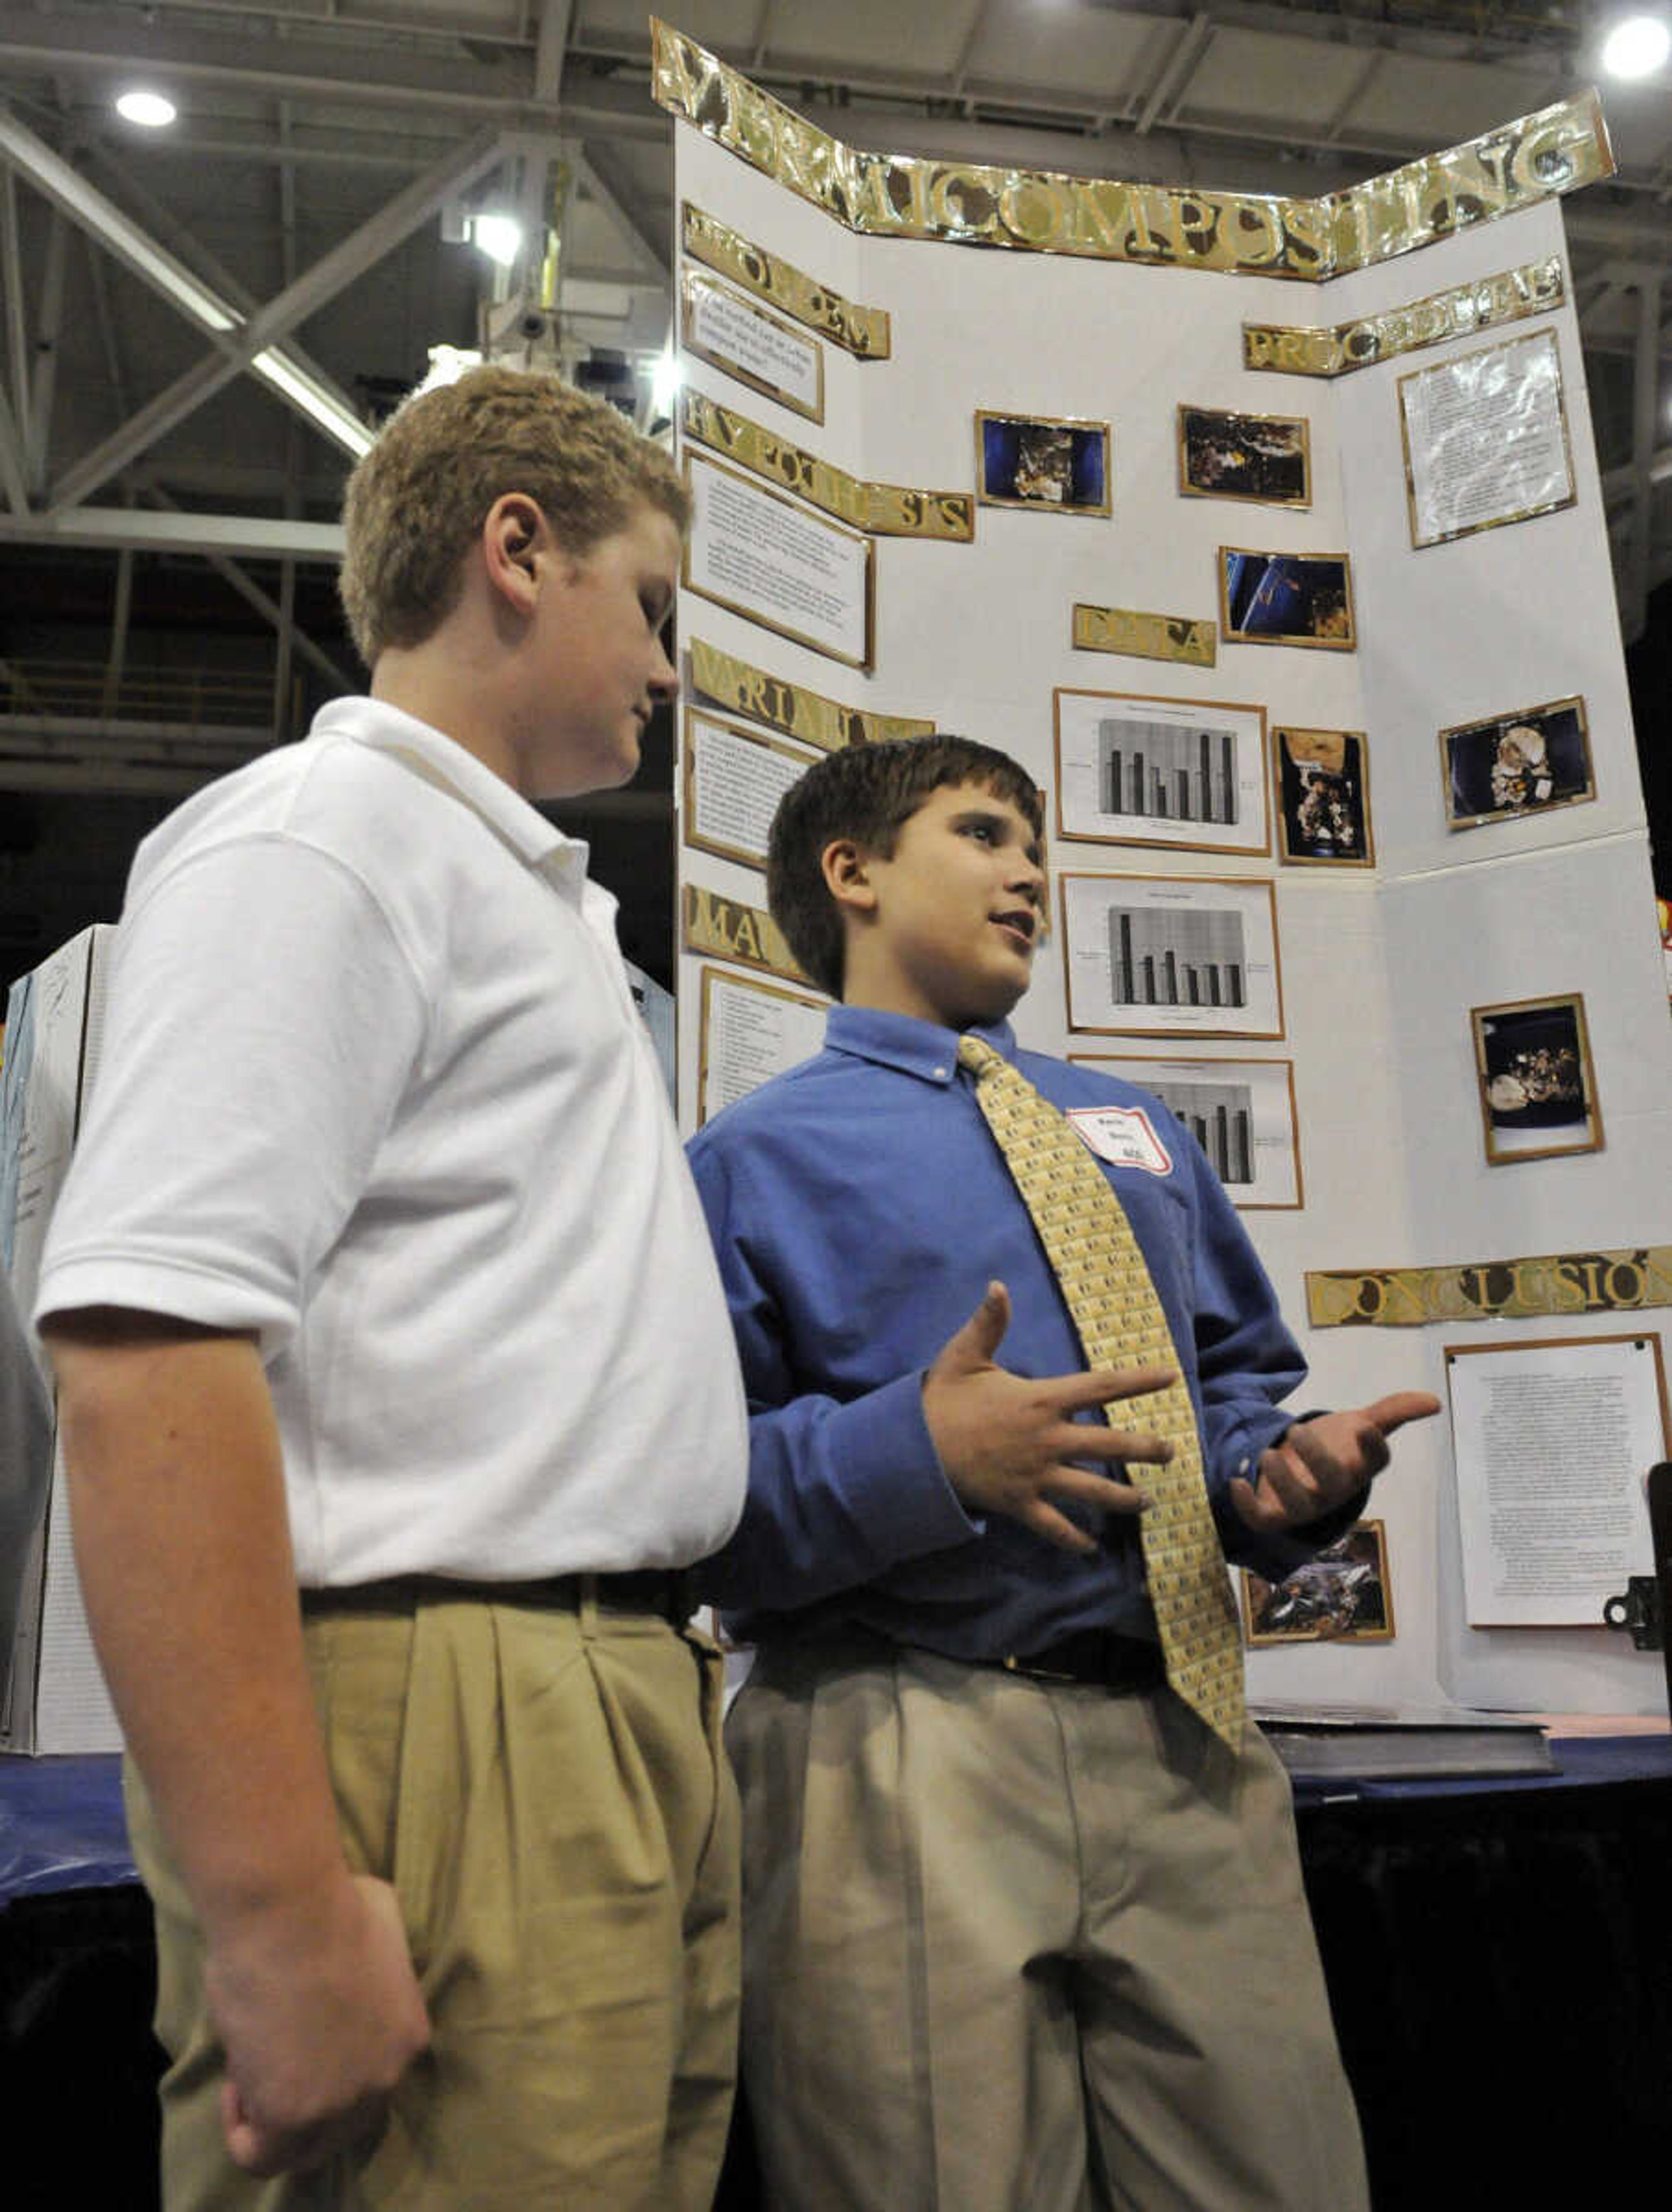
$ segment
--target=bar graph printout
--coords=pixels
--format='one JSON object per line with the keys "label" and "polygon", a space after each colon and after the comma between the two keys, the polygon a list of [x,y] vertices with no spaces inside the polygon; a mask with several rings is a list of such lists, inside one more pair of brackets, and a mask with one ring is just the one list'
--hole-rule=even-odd
{"label": "bar graph printout", "polygon": [[1271,849],[1266,795],[1265,713],[1260,707],[1058,689],[1055,694],[1059,835],[1071,838],[1262,854]]}
{"label": "bar graph printout", "polygon": [[1151,1035],[1176,1032],[1275,1038],[1283,1033],[1273,887],[1268,884],[1207,878],[1150,878],[1066,874],[1062,878],[1063,935],[1070,1027],[1073,1030]]}
{"label": "bar graph printout", "polygon": [[1243,1209],[1296,1208],[1302,1203],[1302,1185],[1294,1098],[1292,1062],[1280,1060],[1164,1060],[1127,1055],[1075,1053],[1069,1059],[1137,1085],[1161,1100],[1197,1141],[1236,1205]]}

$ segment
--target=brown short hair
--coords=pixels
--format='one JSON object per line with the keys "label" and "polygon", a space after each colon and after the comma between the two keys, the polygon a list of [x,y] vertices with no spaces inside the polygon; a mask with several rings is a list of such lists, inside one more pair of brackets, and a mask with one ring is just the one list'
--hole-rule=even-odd
{"label": "brown short hair", "polygon": [[786,793],[776,811],[769,836],[767,884],[769,906],[801,969],[821,989],[839,999],[843,987],[845,936],[842,919],[823,874],[822,856],[831,842],[847,838],[881,858],[891,857],[897,833],[935,788],[970,783],[1013,804],[1043,839],[1043,815],[1040,792],[1028,774],[1007,754],[961,736],[944,733],[852,746],[822,758]]}
{"label": "brown short hair", "polygon": [[646,501],[669,516],[683,533],[689,514],[689,495],[671,459],[611,405],[545,373],[485,366],[467,372],[453,383],[411,394],[393,414],[349,479],[343,511],[346,543],[338,588],[356,648],[369,668],[386,646],[415,647],[429,636],[457,602],[465,555],[496,499],[518,491],[538,501],[560,544],[578,557],[628,523],[635,503]]}

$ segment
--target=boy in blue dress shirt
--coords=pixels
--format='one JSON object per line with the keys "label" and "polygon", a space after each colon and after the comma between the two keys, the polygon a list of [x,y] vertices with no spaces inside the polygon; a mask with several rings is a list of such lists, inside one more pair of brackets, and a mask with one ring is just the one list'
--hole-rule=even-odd
{"label": "boy in blue dress shirt", "polygon": [[970,1030],[1065,1112],[1118,1194],[1158,1291],[1195,1413],[1212,1513],[1228,1559],[1278,1581],[1357,1518],[1395,1427],[1438,1409],[1416,1392],[1298,1423],[1280,1407],[1305,1370],[1238,1218],[1194,1142],[1158,1100],[1102,1074],[1018,1049],[1006,1018],[1027,987],[1045,907],[1040,795],[1017,763],[966,739],[940,736],[847,750],[822,760],[786,795],[773,829],[767,882],[772,911],[806,973],[836,998],[822,1051],[709,1122],[689,1148],[737,1330],[752,1419],[749,1502],[736,1536],[701,1572],[704,1590],[759,1654],[727,1727],[745,1808],[745,2076],[774,2212],[1073,2212],[1093,2204],[1206,2212],[1349,2212],[1366,2201],[1361,2154],[1302,1890],[1285,1774],[1251,1725],[1233,1753],[1166,1686],[1138,1532],[1146,1468],[1171,1455],[1145,1427],[1145,1399],[1170,1377],[1158,1367],[1089,1371],[1062,1293],[958,1053]]}

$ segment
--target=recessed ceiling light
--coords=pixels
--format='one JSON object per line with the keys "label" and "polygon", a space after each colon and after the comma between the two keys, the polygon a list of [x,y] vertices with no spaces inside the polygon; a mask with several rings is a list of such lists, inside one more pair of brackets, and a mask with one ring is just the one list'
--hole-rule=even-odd
{"label": "recessed ceiling light", "polygon": [[1672,32],[1663,17],[1637,15],[1617,23],[1606,37],[1602,53],[1602,65],[1610,75],[1623,80],[1639,78],[1660,70],[1672,51]]}
{"label": "recessed ceiling light", "polygon": [[176,120],[177,111],[173,102],[161,94],[148,89],[136,88],[123,93],[115,102],[117,111],[125,120],[143,127],[158,129],[168,126]]}

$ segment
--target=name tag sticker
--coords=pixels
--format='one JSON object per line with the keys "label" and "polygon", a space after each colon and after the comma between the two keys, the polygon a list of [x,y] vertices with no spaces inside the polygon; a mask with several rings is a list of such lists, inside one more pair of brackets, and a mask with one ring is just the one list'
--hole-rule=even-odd
{"label": "name tag sticker", "polygon": [[1174,1164],[1142,1109],[1067,1109],[1065,1116],[1088,1148],[1103,1159],[1117,1167],[1139,1169],[1162,1177],[1172,1174]]}

